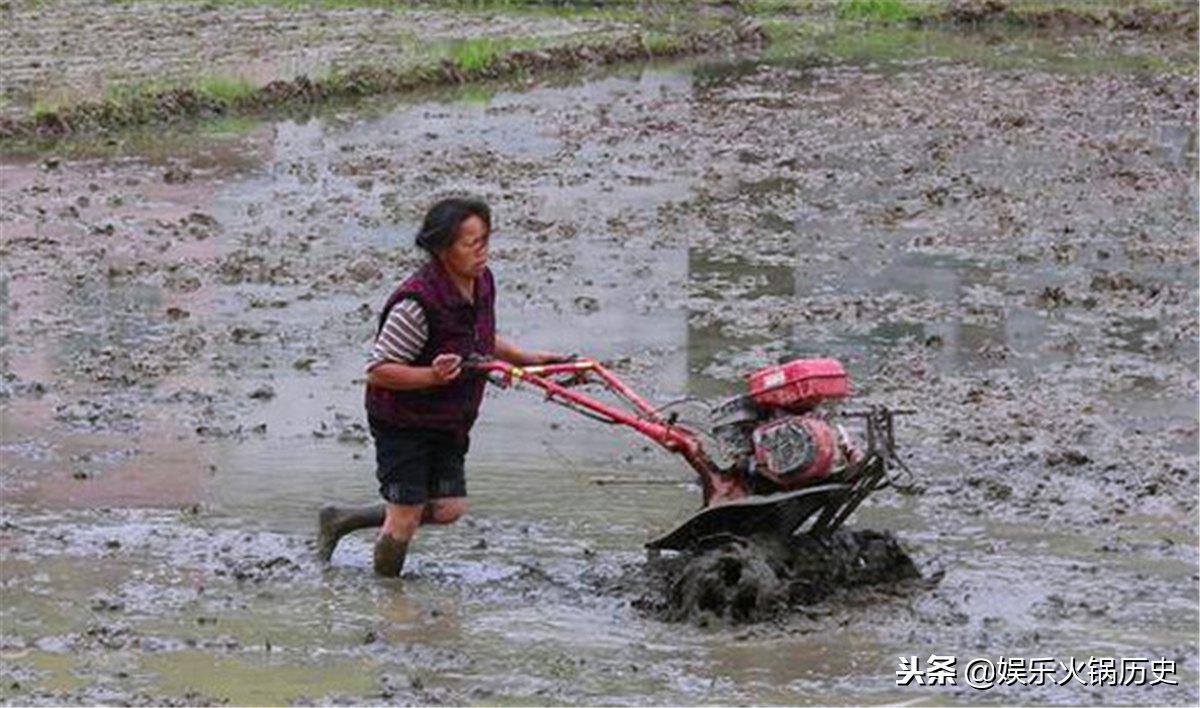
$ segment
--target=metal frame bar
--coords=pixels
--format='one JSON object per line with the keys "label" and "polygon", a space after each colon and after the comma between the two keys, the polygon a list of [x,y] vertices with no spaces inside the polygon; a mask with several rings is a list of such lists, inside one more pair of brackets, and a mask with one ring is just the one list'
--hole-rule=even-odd
{"label": "metal frame bar", "polygon": [[[650,438],[669,451],[681,454],[700,477],[704,494],[704,506],[748,496],[749,492],[744,481],[736,476],[723,474],[707,453],[696,434],[680,426],[666,423],[659,412],[610,371],[594,360],[578,359],[570,362],[530,366],[518,366],[498,360],[465,364],[467,369],[484,375],[504,389],[522,381],[544,390],[547,400],[586,414],[590,412],[613,424],[625,425]],[[590,382],[599,383],[635,410],[631,411],[605,403],[569,387]],[[547,378],[560,374],[574,374],[575,378],[568,386]]]}

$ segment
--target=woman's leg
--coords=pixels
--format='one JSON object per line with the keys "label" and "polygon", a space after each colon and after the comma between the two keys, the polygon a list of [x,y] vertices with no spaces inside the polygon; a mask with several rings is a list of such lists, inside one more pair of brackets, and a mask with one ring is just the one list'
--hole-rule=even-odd
{"label": "woman's leg", "polygon": [[325,505],[320,509],[318,518],[317,556],[320,561],[328,563],[342,537],[355,531],[366,528],[376,528],[382,526],[385,520],[385,505],[381,503],[363,507],[340,507],[333,505]]}
{"label": "woman's leg", "polygon": [[467,506],[466,497],[444,497],[432,499],[426,506],[422,519],[422,524],[451,524],[457,521],[465,512]]}
{"label": "woman's leg", "polygon": [[421,523],[426,506],[422,504],[396,504],[390,502],[386,504],[386,514],[374,551],[374,567],[376,574],[385,577],[397,577],[402,570],[406,557],[409,543]]}
{"label": "woman's leg", "polygon": [[379,576],[396,577],[402,570],[410,541],[422,523],[451,524],[461,517],[466,507],[466,491],[463,464],[468,444],[452,435],[409,429],[390,428],[371,421],[371,430],[376,449],[377,474],[385,505],[355,508],[323,507],[319,514],[317,554],[323,561],[329,559],[342,536],[356,530],[373,526],[382,526],[374,551],[374,567]]}
{"label": "woman's leg", "polygon": [[430,442],[424,430],[386,427],[373,421],[371,427],[376,449],[377,477],[380,484],[380,494],[385,502],[385,513],[374,551],[374,569],[379,576],[396,577],[402,571],[410,542],[420,524],[429,496],[430,456]]}
{"label": "woman's leg", "polygon": [[[334,505],[326,505],[319,510],[318,521],[317,556],[320,561],[329,562],[341,538],[349,533],[368,528],[377,528],[385,525],[386,513],[386,505],[381,503],[375,505],[360,507],[341,507]],[[420,524],[450,524],[458,520],[466,510],[466,499],[462,497],[434,499],[428,504],[424,505],[420,518]]]}
{"label": "woman's leg", "polygon": [[408,505],[386,504],[386,515],[374,553],[374,569],[377,574],[384,577],[396,577],[401,573],[407,554],[409,543],[420,525],[429,523],[436,524],[452,524],[465,512],[466,498],[453,498],[435,499],[424,505]]}

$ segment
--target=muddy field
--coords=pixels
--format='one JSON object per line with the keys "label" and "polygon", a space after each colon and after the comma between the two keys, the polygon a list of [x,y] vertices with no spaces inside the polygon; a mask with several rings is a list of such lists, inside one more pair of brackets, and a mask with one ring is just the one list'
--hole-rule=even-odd
{"label": "muddy field", "polygon": [[[904,702],[1194,705],[1198,692],[1198,288],[1195,70],[1124,70],[1120,64],[1031,55],[1025,36],[988,37],[1002,64],[944,58],[743,58],[628,67],[612,73],[335,108],[310,118],[129,137],[96,146],[72,144],[5,160],[0,195],[3,339],[0,696],[5,703],[367,703],[806,704]],[[523,343],[603,357],[655,400],[736,393],[745,370],[789,356],[838,355],[852,371],[861,401],[916,408],[897,432],[920,493],[876,495],[852,525],[895,535],[927,581],[835,593],[758,625],[703,627],[647,613],[643,542],[685,518],[700,501],[685,465],[639,440],[513,392],[490,394],[468,458],[472,509],[463,524],[422,535],[401,582],[371,578],[369,535],[348,538],[327,570],[311,559],[315,511],[323,502],[369,503],[375,491],[361,405],[362,372],[377,307],[394,282],[419,262],[410,237],[430,201],[461,190],[482,195],[494,206],[501,329]],[[987,657],[1134,658],[1175,661],[1177,686],[969,686],[896,686],[899,656]]]}
{"label": "muddy field", "polygon": [[16,0],[0,5],[0,65],[5,69],[0,80],[0,117],[19,116],[37,107],[49,109],[82,101],[119,100],[139,91],[201,85],[215,81],[245,81],[257,86],[276,80],[289,81],[303,75],[315,79],[332,72],[367,66],[415,66],[437,55],[450,53],[454,44],[469,38],[534,43],[608,34],[627,28],[624,23],[596,15],[557,16],[547,13],[518,13],[466,8],[448,12],[425,7],[355,7],[350,5],[246,4],[235,2],[158,2],[98,3],[75,0]]}

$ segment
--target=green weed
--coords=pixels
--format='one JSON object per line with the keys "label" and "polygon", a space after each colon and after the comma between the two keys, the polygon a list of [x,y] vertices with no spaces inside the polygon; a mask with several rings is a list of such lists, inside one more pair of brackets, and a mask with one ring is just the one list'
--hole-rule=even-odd
{"label": "green weed", "polygon": [[500,53],[502,48],[501,43],[494,39],[487,37],[478,37],[464,40],[455,43],[451,46],[450,55],[455,64],[464,72],[471,72],[484,69],[492,64]]}
{"label": "green weed", "polygon": [[787,14],[809,14],[820,10],[820,3],[816,0],[753,0],[749,7],[750,11],[758,15]]}
{"label": "green weed", "polygon": [[111,103],[122,104],[129,104],[168,90],[172,88],[172,84],[164,79],[145,79],[134,81],[115,81],[106,83],[104,89],[104,98]]}
{"label": "green weed", "polygon": [[980,43],[976,37],[943,30],[888,27],[860,29],[843,28],[829,33],[799,29],[791,35],[781,26],[771,31],[779,39],[770,45],[764,55],[766,59],[778,61],[803,60],[822,57],[856,60],[886,61],[919,57],[936,57],[969,62],[994,70],[1035,67],[1066,73],[1083,74],[1120,71],[1141,71],[1158,74],[1176,72],[1196,74],[1197,66],[1194,58],[1127,55],[1113,55],[1101,43],[1089,48],[1081,46],[1068,56],[1062,53],[1061,46],[1051,38],[1041,38],[1014,29],[991,36],[1002,45]]}
{"label": "green weed", "polygon": [[212,98],[231,103],[244,99],[252,95],[256,90],[254,84],[243,78],[217,74],[200,79],[196,86],[197,91]]}
{"label": "green weed", "polygon": [[49,101],[41,99],[36,99],[33,104],[32,111],[34,118],[37,119],[57,114],[61,107]]}
{"label": "green weed", "polygon": [[642,44],[649,53],[657,55],[667,55],[675,52],[679,47],[679,40],[674,36],[667,33],[655,31],[647,31],[642,36]]}
{"label": "green weed", "polygon": [[838,14],[841,19],[883,22],[902,22],[926,13],[927,8],[918,7],[916,4],[902,0],[842,0],[838,6]]}
{"label": "green weed", "polygon": [[799,19],[789,19],[776,17],[764,19],[761,23],[767,38],[769,47],[781,45],[786,47],[797,42],[820,35],[824,31],[824,25],[815,20]]}

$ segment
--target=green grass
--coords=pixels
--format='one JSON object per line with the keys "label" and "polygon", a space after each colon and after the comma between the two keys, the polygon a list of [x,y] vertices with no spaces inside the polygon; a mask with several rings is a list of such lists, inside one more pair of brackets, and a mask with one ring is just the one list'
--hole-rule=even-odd
{"label": "green grass", "polygon": [[679,48],[679,39],[675,36],[668,33],[656,31],[649,31],[642,34],[642,42],[648,52],[659,55],[671,54]]}
{"label": "green grass", "polygon": [[906,21],[928,13],[931,8],[925,3],[907,2],[903,0],[842,0],[837,7],[838,16],[842,19],[881,22],[897,22]]}
{"label": "green grass", "polygon": [[791,19],[776,17],[772,17],[761,20],[762,26],[768,40],[768,52],[772,46],[787,48],[821,35],[823,33],[831,31],[827,25],[814,20],[802,19]]}
{"label": "green grass", "polygon": [[821,3],[816,0],[754,0],[750,8],[753,13],[761,15],[783,14],[812,13],[819,11]]}
{"label": "green grass", "polygon": [[45,88],[35,89],[30,98],[33,104],[28,107],[34,119],[38,119],[59,114],[73,104],[73,97],[68,86],[50,86]]}
{"label": "green grass", "polygon": [[196,85],[196,90],[202,94],[222,101],[234,103],[255,94],[256,88],[254,84],[244,78],[215,74],[200,79]]}
{"label": "green grass", "polygon": [[104,87],[104,97],[107,101],[118,104],[128,104],[138,100],[144,99],[172,88],[172,83],[164,79],[143,79],[135,81],[114,81],[106,83]]}
{"label": "green grass", "polygon": [[[435,62],[443,58],[449,58],[459,69],[468,74],[487,69],[499,58],[509,52],[542,48],[557,44],[545,38],[532,37],[510,38],[497,38],[485,36],[480,36],[458,40],[433,42],[417,53],[432,58]],[[577,40],[583,35],[575,35],[571,40]]]}
{"label": "green grass", "polygon": [[766,27],[773,40],[764,54],[764,59],[783,61],[828,58],[854,60],[883,61],[930,57],[970,62],[994,70],[1036,67],[1040,69],[1079,74],[1119,71],[1196,74],[1199,68],[1194,57],[1170,57],[1114,54],[1101,42],[1076,45],[1070,53],[1064,53],[1062,44],[1051,37],[1041,37],[1016,29],[1003,29],[991,35],[999,44],[983,43],[977,36],[930,28],[889,27],[884,26],[827,31],[798,24],[793,30],[782,24]]}
{"label": "green grass", "polygon": [[484,69],[491,65],[504,49],[503,45],[500,41],[487,37],[476,37],[453,43],[450,50],[450,57],[463,72],[471,72]]}
{"label": "green grass", "polygon": [[1151,10],[1170,10],[1185,7],[1183,3],[1172,0],[1088,0],[1084,2],[1077,0],[1022,0],[1018,2],[1009,2],[1008,12],[1019,14],[1035,14],[1059,10],[1064,10],[1083,15],[1101,16],[1111,11],[1121,11],[1139,7]]}
{"label": "green grass", "polygon": [[39,119],[43,117],[56,114],[61,109],[58,105],[42,99],[36,99],[32,107],[32,112],[35,119]]}

